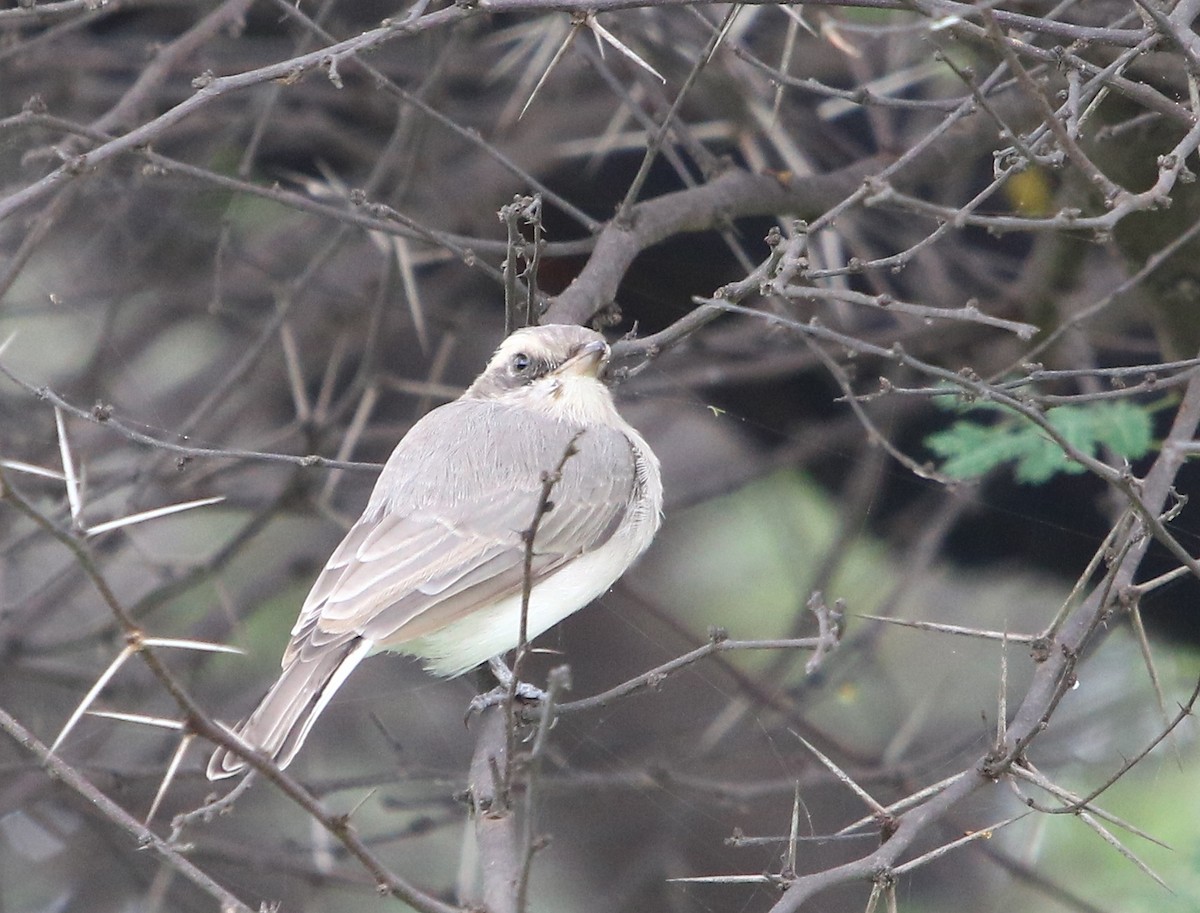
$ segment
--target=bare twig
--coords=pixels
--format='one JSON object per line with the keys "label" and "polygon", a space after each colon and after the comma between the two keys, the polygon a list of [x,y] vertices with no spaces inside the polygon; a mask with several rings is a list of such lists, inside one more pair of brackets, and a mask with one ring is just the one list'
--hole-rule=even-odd
{"label": "bare twig", "polygon": [[63,761],[42,743],[4,709],[0,707],[0,728],[25,749],[36,756],[51,775],[79,794],[108,820],[133,837],[138,848],[150,849],[159,856],[174,870],[221,903],[222,909],[244,913],[252,913],[252,908],[221,886],[184,856],[168,842],[140,823],[93,785],[74,768]]}

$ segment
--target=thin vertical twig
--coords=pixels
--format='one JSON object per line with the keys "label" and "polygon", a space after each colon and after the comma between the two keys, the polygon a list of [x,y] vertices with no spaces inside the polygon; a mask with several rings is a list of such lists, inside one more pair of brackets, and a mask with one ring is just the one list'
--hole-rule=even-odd
{"label": "thin vertical twig", "polygon": [[697,59],[664,118],[657,132],[648,145],[639,169],[629,186],[617,213],[616,220],[618,224],[628,222],[630,209],[635,203],[649,175],[650,169],[672,126],[676,115],[684,100],[700,73],[712,58],[742,7],[739,3],[730,8],[721,24],[714,32],[707,46]]}

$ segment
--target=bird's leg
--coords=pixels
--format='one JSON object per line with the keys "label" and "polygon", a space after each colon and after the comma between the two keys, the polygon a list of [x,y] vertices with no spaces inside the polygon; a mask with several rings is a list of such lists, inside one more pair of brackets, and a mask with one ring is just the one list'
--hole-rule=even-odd
{"label": "bird's leg", "polygon": [[[513,673],[499,656],[488,661],[489,669],[499,685],[489,691],[476,695],[471,701],[468,708],[468,716],[504,702],[508,697],[513,681]],[[524,701],[539,702],[546,700],[546,692],[526,682],[516,682],[515,697]]]}
{"label": "bird's leg", "polygon": [[[513,673],[500,657],[494,657],[489,660],[489,668],[495,678],[506,691],[512,687]],[[517,681],[515,696],[523,700],[536,702],[545,700],[547,696],[545,691],[527,682]]]}

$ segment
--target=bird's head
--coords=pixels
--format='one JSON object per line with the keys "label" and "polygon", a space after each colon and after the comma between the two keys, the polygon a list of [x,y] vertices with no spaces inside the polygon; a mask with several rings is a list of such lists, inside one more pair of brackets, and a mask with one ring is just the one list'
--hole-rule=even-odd
{"label": "bird's head", "polygon": [[470,398],[499,400],[511,405],[540,411],[561,419],[586,424],[590,422],[611,423],[615,410],[610,392],[600,378],[611,352],[602,334],[580,326],[552,324],[518,330],[505,339],[493,355],[484,371],[464,395]]}

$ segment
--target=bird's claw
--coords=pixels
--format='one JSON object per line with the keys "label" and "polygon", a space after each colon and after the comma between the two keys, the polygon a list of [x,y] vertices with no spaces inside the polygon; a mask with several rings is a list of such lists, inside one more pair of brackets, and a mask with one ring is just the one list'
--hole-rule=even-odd
{"label": "bird's claw", "polygon": [[472,716],[478,714],[491,707],[504,704],[509,698],[510,691],[514,699],[529,703],[538,704],[546,701],[548,697],[546,692],[529,683],[518,680],[513,687],[514,674],[499,656],[489,660],[488,667],[499,685],[489,691],[476,695],[470,702],[463,722],[468,723]]}
{"label": "bird's claw", "polygon": [[[472,716],[476,715],[491,707],[503,705],[509,699],[510,685],[502,684],[487,692],[476,695],[469,703],[463,722],[468,722]],[[543,702],[547,699],[547,692],[527,682],[517,682],[514,694],[514,698],[523,702],[536,704]]]}

